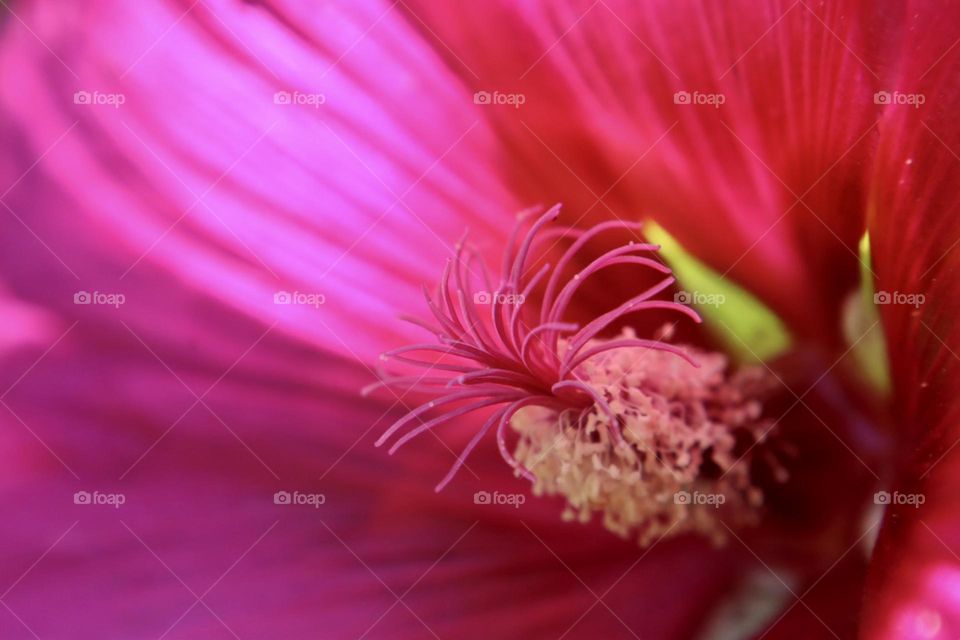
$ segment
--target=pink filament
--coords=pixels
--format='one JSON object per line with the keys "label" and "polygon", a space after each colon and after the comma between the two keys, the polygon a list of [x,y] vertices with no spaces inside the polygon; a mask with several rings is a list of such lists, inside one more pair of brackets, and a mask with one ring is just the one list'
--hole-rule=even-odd
{"label": "pink filament", "polygon": [[[413,318],[404,318],[434,334],[436,341],[405,346],[385,353],[381,360],[420,369],[420,376],[381,372],[382,380],[363,389],[364,394],[384,386],[438,394],[438,398],[417,407],[392,424],[375,443],[380,446],[406,426],[419,422],[392,444],[390,454],[423,432],[460,417],[488,407],[497,407],[468,443],[450,470],[437,486],[438,492],[451,481],[481,440],[497,423],[496,441],[502,457],[519,474],[532,480],[532,474],[518,463],[506,446],[506,427],[521,408],[534,405],[553,408],[562,412],[598,406],[610,419],[612,439],[622,442],[617,419],[607,400],[586,382],[575,377],[574,370],[588,359],[612,349],[631,348],[657,349],[677,355],[696,367],[697,363],[679,347],[651,340],[623,339],[591,345],[598,334],[623,316],[642,310],[656,308],[681,312],[699,323],[697,314],[681,304],[650,299],[674,283],[668,267],[650,258],[633,254],[659,249],[656,245],[632,243],[605,252],[561,286],[563,274],[586,243],[608,229],[638,229],[639,223],[604,222],[585,230],[544,227],[559,217],[559,204],[538,216],[522,239],[520,231],[536,210],[522,212],[506,246],[500,284],[491,292],[491,279],[477,253],[467,246],[465,237],[457,244],[454,258],[446,262],[436,296],[424,291],[424,298],[438,326]],[[576,292],[589,277],[613,265],[634,265],[649,268],[669,277],[582,327],[561,319]],[[544,263],[531,278],[523,280],[525,265],[537,240],[564,237],[575,238],[554,267]],[[522,321],[524,307],[537,286],[548,274],[536,327],[526,327]],[[472,263],[480,266],[481,275],[474,278],[488,287],[486,292],[474,292],[469,275]],[[558,350],[559,335],[574,332],[562,354]],[[426,422],[420,417],[436,407],[441,413]],[[404,354],[434,354],[432,360]],[[450,373],[444,376],[427,376],[433,371]],[[478,307],[489,303],[489,314]]]}

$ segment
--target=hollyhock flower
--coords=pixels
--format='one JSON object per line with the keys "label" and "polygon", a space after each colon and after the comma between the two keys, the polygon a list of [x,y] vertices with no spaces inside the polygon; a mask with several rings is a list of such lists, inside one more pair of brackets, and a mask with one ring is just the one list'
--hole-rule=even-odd
{"label": "hollyhock flower", "polygon": [[946,638],[960,631],[960,513],[952,486],[957,475],[957,247],[960,243],[957,8],[948,3],[619,1],[445,3],[426,0],[309,3],[225,0],[63,3],[7,0],[0,23],[2,264],[2,501],[0,635],[6,638],[345,637]]}

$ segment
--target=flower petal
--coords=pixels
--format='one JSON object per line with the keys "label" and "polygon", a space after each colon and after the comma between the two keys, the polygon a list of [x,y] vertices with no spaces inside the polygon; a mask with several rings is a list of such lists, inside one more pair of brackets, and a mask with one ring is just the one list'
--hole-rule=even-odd
{"label": "flower petal", "polygon": [[[368,372],[235,316],[231,310],[190,290],[153,267],[130,278],[152,278],[165,294],[162,304],[203,311],[185,327],[173,312],[157,325],[155,308],[134,299],[117,309],[65,304],[60,327],[67,329],[71,311],[79,322],[49,349],[42,345],[3,360],[3,450],[8,452],[0,479],[6,524],[0,536],[0,583],[9,586],[0,625],[2,637],[161,637],[315,637],[318,627],[338,637],[423,637],[429,629],[441,637],[504,637],[557,635],[630,637],[645,630],[663,638],[686,638],[737,577],[742,558],[697,540],[673,541],[648,553],[593,528],[561,524],[558,505],[528,496],[520,483],[508,480],[491,442],[487,455],[473,456],[467,466],[483,480],[457,483],[439,496],[428,490],[455,457],[441,446],[417,458],[385,458],[370,446],[378,431],[396,415],[396,408],[351,394]],[[473,492],[480,489],[522,494],[528,499],[518,508],[477,504]],[[324,495],[319,506],[273,503],[275,491]],[[123,505],[73,503],[77,491],[123,496]]]}
{"label": "flower petal", "polygon": [[[50,2],[29,2],[17,7],[18,20],[8,20],[0,66],[8,83],[18,89],[3,96],[0,108],[22,171],[42,157],[41,169],[67,197],[73,214],[39,236],[55,255],[65,252],[75,225],[95,227],[124,259],[114,268],[118,286],[146,262],[158,263],[242,312],[268,322],[283,317],[282,330],[316,344],[370,358],[405,335],[404,324],[382,321],[420,306],[419,286],[434,279],[456,238],[469,226],[477,243],[500,247],[519,204],[492,173],[490,128],[466,108],[472,98],[396,7],[385,1],[328,6],[321,12],[305,12],[292,2],[269,8],[220,0],[198,3],[150,2],[138,7],[104,0],[78,11]],[[27,225],[32,194],[12,171],[4,201]],[[273,303],[277,291],[324,295],[329,311]]]}
{"label": "flower petal", "polygon": [[874,136],[876,53],[869,32],[883,14],[864,2],[815,3],[778,1],[718,2],[581,0],[556,3],[485,2],[462,7],[432,2],[405,2],[408,12],[445,48],[449,65],[477,90],[523,95],[521,106],[489,104],[478,106],[509,144],[500,162],[518,193],[564,201],[576,215],[615,215],[633,219],[653,217],[697,256],[749,288],[783,317],[800,336],[841,345],[837,308],[843,296],[857,285],[857,242],[863,230],[861,167]]}
{"label": "flower petal", "polygon": [[[400,336],[383,327],[384,317],[420,304],[414,286],[435,276],[439,238],[453,238],[469,220],[480,241],[499,251],[506,225],[492,214],[517,207],[490,174],[485,126],[455,108],[462,96],[434,55],[386,2],[336,9],[324,16],[210,1],[203,3],[92,3],[81,12],[43,1],[16,5],[17,19],[6,21],[0,60],[4,79],[19,90],[0,98],[6,144],[0,165],[8,211],[0,237],[3,280],[17,304],[44,310],[44,339],[4,356],[0,370],[4,382],[2,500],[7,524],[0,535],[3,596],[0,636],[55,637],[316,637],[318,628],[337,637],[423,637],[429,627],[444,638],[550,634],[688,637],[737,577],[741,556],[711,549],[700,540],[666,544],[643,557],[636,546],[559,522],[557,505],[530,499],[521,511],[474,504],[475,486],[460,484],[438,497],[428,490],[455,459],[451,451],[386,461],[370,444],[399,408],[359,399],[357,391],[373,374],[361,364]],[[332,111],[328,129],[308,107],[285,111],[271,100],[278,89],[304,91],[333,63],[324,91]],[[469,461],[486,490],[519,491],[491,450]],[[321,492],[327,500],[319,509],[273,504],[275,491]],[[325,307],[273,306],[276,290],[324,293]],[[122,506],[73,503],[77,491],[124,497]],[[96,90],[119,105],[84,103]],[[428,81],[430,100],[417,100]]]}
{"label": "flower petal", "polygon": [[[960,380],[960,329],[955,321],[960,308],[960,288],[956,274],[960,264],[960,197],[955,186],[960,178],[960,131],[954,114],[960,105],[960,87],[956,80],[960,65],[957,5],[945,2],[905,3],[890,19],[902,27],[883,41],[892,59],[885,89],[894,98],[885,109],[871,193],[870,233],[882,322],[887,336],[895,400],[896,434],[902,456],[892,474],[885,520],[877,543],[868,584],[863,637],[880,638],[952,637],[960,633],[960,587],[956,577],[960,568],[960,502],[954,489],[960,474],[960,460],[957,456]],[[908,103],[909,96],[923,96],[926,104]]]}

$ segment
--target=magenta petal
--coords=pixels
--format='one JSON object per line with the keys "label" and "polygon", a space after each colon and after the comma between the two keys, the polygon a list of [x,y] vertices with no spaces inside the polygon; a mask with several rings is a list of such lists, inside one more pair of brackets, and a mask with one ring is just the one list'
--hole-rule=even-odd
{"label": "magenta petal", "polygon": [[[293,2],[270,8],[217,1],[184,6],[181,2],[93,2],[81,11],[46,2],[21,3],[17,20],[6,20],[0,71],[15,91],[3,94],[0,109],[19,162],[3,169],[5,200],[18,216],[28,219],[35,182],[15,180],[40,156],[47,187],[63,191],[71,214],[40,236],[54,254],[66,253],[74,225],[95,230],[119,257],[114,276],[120,283],[146,264],[157,264],[246,315],[268,323],[282,318],[281,330],[313,344],[371,359],[390,344],[413,334],[401,323],[382,321],[419,306],[418,286],[429,279],[467,226],[478,244],[495,248],[504,238],[503,224],[521,207],[492,173],[494,136],[468,108],[473,98],[394,5],[376,2],[329,6],[322,12],[303,11]],[[275,306],[273,296],[278,290],[324,295],[324,313],[302,305]],[[83,95],[122,96],[117,106],[83,103]],[[66,279],[81,266],[46,255]],[[277,92],[314,100],[314,104],[277,103]]]}
{"label": "magenta petal", "polygon": [[[236,320],[227,309],[150,272],[166,293],[163,303],[197,311],[204,321],[149,323],[157,311],[139,300],[109,311],[65,306],[80,322],[30,370],[43,351],[40,345],[4,360],[2,388],[14,387],[5,400],[23,423],[9,413],[0,413],[4,450],[14,452],[3,469],[1,502],[6,524],[0,531],[0,583],[10,587],[0,619],[1,637],[161,637],[187,638],[252,637],[316,638],[319,630],[337,637],[420,638],[431,628],[441,637],[555,637],[572,628],[571,637],[631,636],[627,628],[665,638],[687,638],[738,577],[743,558],[696,541],[670,541],[639,560],[643,551],[594,529],[560,523],[557,504],[528,497],[520,509],[475,505],[475,490],[522,491],[519,483],[507,481],[492,445],[468,464],[484,481],[457,483],[438,497],[428,489],[455,457],[439,445],[418,459],[386,460],[370,446],[374,437],[393,417],[386,404],[354,400],[364,369],[318,353],[254,323]],[[294,490],[326,496],[319,508],[274,504],[273,492]],[[119,507],[73,504],[77,490],[125,496]],[[203,406],[189,407],[212,386]],[[592,596],[609,590],[600,606]]]}

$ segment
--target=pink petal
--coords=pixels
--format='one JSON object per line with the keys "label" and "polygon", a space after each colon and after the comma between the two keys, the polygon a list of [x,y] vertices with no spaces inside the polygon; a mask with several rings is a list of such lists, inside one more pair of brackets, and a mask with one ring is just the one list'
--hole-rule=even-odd
{"label": "pink petal", "polygon": [[[369,358],[407,334],[403,324],[383,321],[420,307],[419,285],[432,279],[457,238],[468,225],[476,242],[497,247],[519,203],[505,191],[492,171],[493,134],[468,108],[472,97],[390,3],[331,6],[318,13],[289,8],[240,7],[225,1],[197,3],[153,2],[138,6],[104,0],[74,11],[46,1],[18,6],[20,21],[9,21],[0,66],[8,83],[18,88],[0,103],[6,123],[23,138],[11,140],[21,157],[20,172],[42,155],[42,169],[66,196],[71,214],[40,236],[56,255],[64,252],[77,225],[97,230],[120,259],[112,275],[120,285],[146,262],[158,264],[242,313],[269,322],[283,318],[281,330],[308,342]],[[325,308],[273,305],[273,294],[280,290],[324,294]],[[124,103],[118,107],[74,103],[75,91],[121,93]],[[322,94],[326,101],[317,107],[274,103],[276,91]],[[5,200],[21,218],[29,218],[31,192],[18,181]]]}

